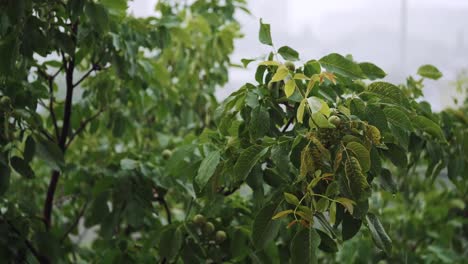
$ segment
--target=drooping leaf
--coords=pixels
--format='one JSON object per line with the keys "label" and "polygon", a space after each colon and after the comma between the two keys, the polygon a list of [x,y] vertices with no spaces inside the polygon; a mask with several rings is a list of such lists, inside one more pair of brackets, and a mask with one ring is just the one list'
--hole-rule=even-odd
{"label": "drooping leaf", "polygon": [[320,236],[314,228],[309,228],[307,229],[303,228],[295,235],[292,241],[291,246],[291,264],[313,264],[317,263],[318,247],[321,241]]}
{"label": "drooping leaf", "polygon": [[177,255],[183,243],[183,233],[181,227],[170,227],[163,231],[163,232],[160,239],[159,246],[159,251],[162,257],[167,258],[165,259],[171,260]]}
{"label": "drooping leaf", "polygon": [[337,73],[353,79],[360,79],[365,78],[364,74],[359,66],[359,65],[337,53],[333,53],[326,56],[322,57],[319,61],[322,66],[326,69],[331,72]]}
{"label": "drooping leaf", "polygon": [[443,75],[435,66],[431,65],[423,65],[418,69],[417,74],[423,77],[435,80],[437,80],[443,76]]}
{"label": "drooping leaf", "polygon": [[305,110],[305,106],[307,102],[306,98],[305,100],[304,98],[300,103],[298,108],[297,111],[296,117],[298,122],[301,123],[303,123],[304,112]]}
{"label": "drooping leaf", "polygon": [[270,30],[270,24],[264,24],[262,21],[262,19],[260,19],[260,24],[259,39],[262,44],[264,44],[272,46],[272,40]]}
{"label": "drooping leaf", "polygon": [[345,172],[349,189],[353,197],[357,201],[366,200],[370,195],[371,190],[368,182],[365,175],[364,175],[359,162],[356,158],[351,156],[346,160],[345,165]]}
{"label": "drooping leaf", "polygon": [[444,134],[439,125],[438,125],[433,121],[423,116],[417,116],[414,118],[412,118],[412,122],[416,128],[417,128],[433,136],[434,137],[440,139],[438,140],[446,141]]}
{"label": "drooping leaf", "polygon": [[296,87],[296,83],[295,83],[294,79],[291,79],[287,81],[285,85],[285,93],[286,97],[290,98],[289,97],[294,93]]}
{"label": "drooping leaf", "polygon": [[212,151],[203,159],[198,170],[198,172],[195,178],[195,180],[201,190],[202,190],[209,181],[213,175],[220,161],[220,152],[218,151]]}
{"label": "drooping leaf", "polygon": [[315,231],[319,234],[320,240],[319,249],[325,252],[329,253],[333,253],[338,252],[338,247],[336,242],[326,233],[318,229]]}
{"label": "drooping leaf", "polygon": [[265,154],[267,153],[268,149],[258,145],[252,145],[241,153],[234,166],[235,177],[237,181],[244,181],[252,169]]}
{"label": "drooping leaf", "polygon": [[362,221],[359,219],[357,219],[352,216],[352,212],[348,213],[344,213],[343,217],[342,226],[342,237],[344,241],[348,240],[354,237],[360,229],[361,227]]}
{"label": "drooping leaf", "polygon": [[32,178],[34,177],[34,173],[29,164],[23,159],[19,157],[15,156],[10,159],[11,167],[12,165],[13,169],[21,175],[27,178]]}
{"label": "drooping leaf", "polygon": [[358,160],[363,172],[367,172],[370,168],[371,163],[369,150],[366,148],[361,144],[357,142],[349,142],[346,146],[347,149],[354,154],[357,159]]}
{"label": "drooping leaf", "polygon": [[281,218],[290,214],[294,212],[294,211],[290,209],[291,210],[287,210],[281,211],[276,214],[272,217],[273,220]]}
{"label": "drooping leaf", "polygon": [[45,161],[51,168],[55,170],[59,170],[64,164],[64,156],[62,151],[57,145],[50,141],[45,139],[39,138],[35,141],[37,141],[36,149],[36,153],[37,157]]}
{"label": "drooping leaf", "polygon": [[262,208],[256,216],[253,222],[252,231],[252,239],[254,246],[258,249],[262,249],[270,242],[275,238],[279,230],[280,222],[272,219],[278,207],[278,206],[272,203]]}
{"label": "drooping leaf", "polygon": [[390,238],[387,234],[379,219],[374,214],[370,213],[368,213],[366,217],[367,224],[374,242],[376,246],[383,250],[384,250],[387,255],[391,255],[392,247],[392,242]]}
{"label": "drooping leaf", "polygon": [[252,110],[251,117],[251,119],[249,129],[250,135],[251,135],[253,139],[261,138],[262,137],[269,131],[270,127],[270,115],[268,111],[263,107],[259,106]]}
{"label": "drooping leaf", "polygon": [[289,60],[294,61],[299,59],[299,53],[295,50],[291,48],[288,46],[284,46],[280,48],[279,47],[278,52],[285,60]]}

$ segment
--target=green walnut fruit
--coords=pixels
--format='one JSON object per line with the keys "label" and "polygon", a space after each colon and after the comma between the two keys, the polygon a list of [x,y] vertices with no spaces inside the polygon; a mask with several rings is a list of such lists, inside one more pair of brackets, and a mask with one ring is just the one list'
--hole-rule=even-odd
{"label": "green walnut fruit", "polygon": [[206,222],[206,219],[203,215],[199,214],[198,214],[193,217],[193,221],[196,225],[203,226],[204,226]]}
{"label": "green walnut fruit", "polygon": [[206,222],[206,223],[203,228],[203,233],[206,235],[212,234],[215,230],[215,227],[213,223],[211,222]]}
{"label": "green walnut fruit", "polygon": [[215,241],[219,244],[223,242],[227,239],[227,236],[225,232],[221,230],[218,230],[215,235]]}
{"label": "green walnut fruit", "polygon": [[11,105],[11,101],[10,97],[6,96],[3,96],[0,100],[0,107],[7,107]]}
{"label": "green walnut fruit", "polygon": [[163,159],[168,160],[172,155],[172,151],[168,149],[164,149],[162,153]]}
{"label": "green walnut fruit", "polygon": [[286,61],[284,65],[291,71],[295,71],[295,67],[294,63],[290,61]]}
{"label": "green walnut fruit", "polygon": [[339,126],[341,124],[341,120],[338,116],[332,115],[334,116],[330,116],[328,119],[328,121],[332,124],[336,126]]}

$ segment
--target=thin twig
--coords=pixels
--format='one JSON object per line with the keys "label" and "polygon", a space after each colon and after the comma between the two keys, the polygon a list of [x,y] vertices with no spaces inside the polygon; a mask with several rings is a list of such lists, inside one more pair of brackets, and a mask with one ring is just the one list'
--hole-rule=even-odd
{"label": "thin twig", "polygon": [[68,229],[65,232],[62,237],[60,241],[62,241],[72,232],[74,228],[78,225],[79,221],[82,217],[83,216],[88,204],[88,200],[86,200],[82,208],[81,209],[78,213],[75,219]]}
{"label": "thin twig", "polygon": [[[37,250],[34,247],[30,241],[26,238],[24,238],[24,242],[25,244],[34,256],[39,262],[40,263],[49,263],[47,259],[43,256],[41,256]],[[18,236],[23,237],[21,233],[10,221],[6,220],[4,220]]]}
{"label": "thin twig", "polygon": [[286,131],[292,123],[294,119],[294,114],[288,121],[288,122],[283,128],[281,132],[282,133],[286,132]]}
{"label": "thin twig", "polygon": [[95,70],[97,69],[94,66],[89,70],[74,84],[73,83],[73,87],[76,87],[77,86],[83,81]]}
{"label": "thin twig", "polygon": [[57,122],[57,120],[54,109],[54,99],[53,82],[55,77],[50,77],[48,78],[49,94],[49,98],[50,96],[49,103],[49,111],[51,116],[55,131],[57,141],[58,141],[60,137],[59,130]]}
{"label": "thin twig", "polygon": [[170,210],[168,205],[166,201],[163,196],[161,196],[157,198],[157,201],[162,205],[163,205],[164,208],[167,216],[167,220],[170,225],[172,222],[172,218]]}
{"label": "thin twig", "polygon": [[71,144],[75,137],[79,135],[86,127],[89,123],[99,116],[104,110],[105,109],[101,109],[93,115],[88,118],[82,122],[81,123],[80,127],[77,129],[75,131],[70,137],[66,146],[67,147]]}

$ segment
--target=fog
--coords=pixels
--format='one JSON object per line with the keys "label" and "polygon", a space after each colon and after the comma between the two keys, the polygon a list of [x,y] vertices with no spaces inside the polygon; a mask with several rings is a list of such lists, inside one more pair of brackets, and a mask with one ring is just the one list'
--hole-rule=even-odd
{"label": "fog", "polygon": [[[435,110],[439,110],[451,104],[456,93],[452,83],[460,71],[468,67],[468,0],[329,0],[325,1],[303,0],[248,0],[251,15],[241,12],[237,14],[244,37],[236,42],[236,48],[231,62],[240,64],[241,58],[254,58],[261,54],[269,54],[271,47],[263,45],[258,41],[259,18],[271,25],[272,36],[275,47],[290,46],[299,52],[301,61],[319,58],[331,52],[337,52],[345,55],[351,53],[356,61],[371,61],[385,70],[388,74],[386,80],[402,84],[408,75],[416,73],[418,67],[423,64],[434,64],[444,73],[444,77],[437,81],[426,81],[426,99],[432,103]],[[226,87],[219,89],[217,93],[218,98],[222,99],[247,82],[252,82],[256,66],[253,62],[247,69],[234,68],[230,70],[230,80]],[[155,0],[150,1],[139,0],[131,2],[130,11],[137,16],[153,15]]]}

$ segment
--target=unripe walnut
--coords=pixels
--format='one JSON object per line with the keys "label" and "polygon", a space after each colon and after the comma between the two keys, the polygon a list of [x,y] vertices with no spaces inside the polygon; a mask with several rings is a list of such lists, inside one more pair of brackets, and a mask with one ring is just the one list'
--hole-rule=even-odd
{"label": "unripe walnut", "polygon": [[227,239],[227,236],[225,232],[221,230],[218,230],[215,235],[215,241],[219,244],[223,242]]}

